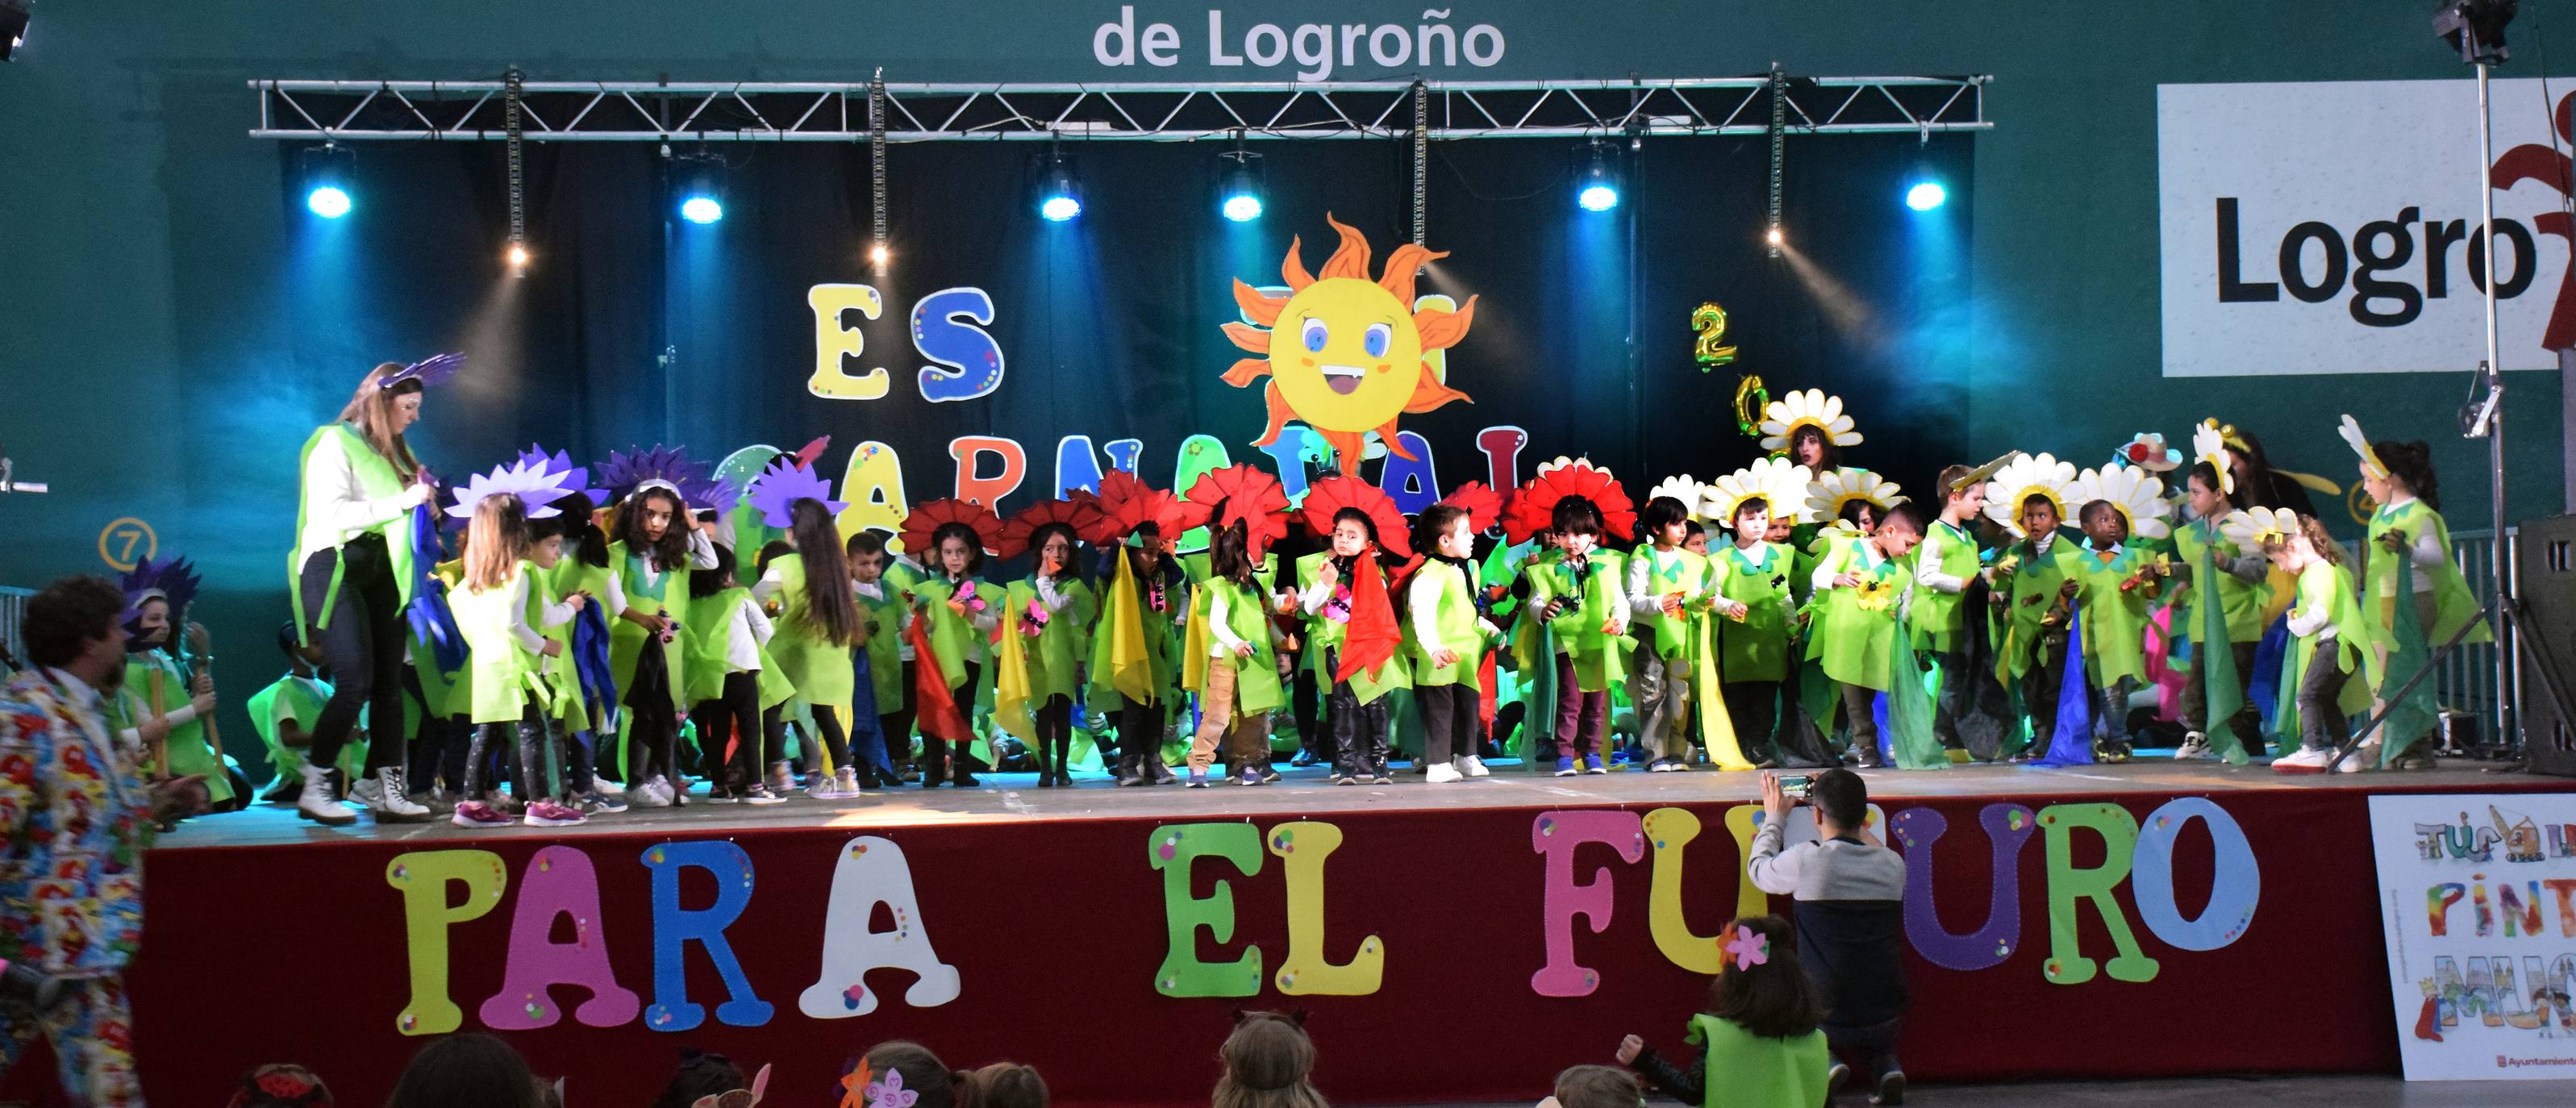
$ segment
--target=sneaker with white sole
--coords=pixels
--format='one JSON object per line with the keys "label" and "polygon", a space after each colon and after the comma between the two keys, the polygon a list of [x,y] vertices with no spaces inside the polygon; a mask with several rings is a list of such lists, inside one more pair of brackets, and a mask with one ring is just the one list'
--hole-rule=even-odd
{"label": "sneaker with white sole", "polygon": [[2204,733],[2196,731],[2186,732],[2183,743],[2178,747],[2172,757],[2175,761],[2190,760],[2214,760],[2217,756],[2209,744]]}
{"label": "sneaker with white sole", "polygon": [[378,809],[384,795],[383,783],[373,775],[359,779],[348,787],[348,801],[372,810]]}
{"label": "sneaker with white sole", "polygon": [[782,797],[791,792],[795,791],[798,786],[791,764],[783,760],[772,764],[766,786],[771,793]]}
{"label": "sneaker with white sole", "polygon": [[1608,770],[1599,754],[1585,756],[1585,772],[1589,774],[1606,774]]}
{"label": "sneaker with white sole", "polygon": [[1470,778],[1481,778],[1490,776],[1490,771],[1479,756],[1469,756],[1453,760],[1453,765],[1464,776]]}
{"label": "sneaker with white sole", "polygon": [[1428,766],[1425,777],[1426,783],[1435,784],[1454,783],[1464,780],[1463,775],[1451,764],[1439,763]]}
{"label": "sneaker with white sole", "polygon": [[511,826],[512,820],[488,804],[480,801],[467,801],[459,804],[450,819],[456,826],[468,828],[494,828]]}
{"label": "sneaker with white sole", "polygon": [[591,791],[595,794],[612,797],[624,795],[627,791],[625,784],[600,777],[594,774]]}
{"label": "sneaker with white sole", "polygon": [[1337,772],[1333,779],[1333,784],[1337,786],[1350,786],[1357,784],[1357,779],[1353,774]]}
{"label": "sneaker with white sole", "polygon": [[2335,771],[2339,773],[2354,773],[2377,770],[2379,766],[2381,743],[2376,738],[2362,742],[2352,753],[2347,755],[2336,764]]}
{"label": "sneaker with white sole", "polygon": [[594,816],[623,813],[628,810],[627,804],[616,798],[595,794],[582,797],[573,805],[589,816]]}
{"label": "sneaker with white sole", "polygon": [[633,806],[648,808],[673,807],[673,795],[666,779],[658,776],[640,783],[627,791],[627,798]]}
{"label": "sneaker with white sole", "polygon": [[741,803],[766,806],[784,803],[786,798],[774,792],[764,783],[755,783],[746,788],[738,799]]}
{"label": "sneaker with white sole", "polygon": [[522,818],[524,825],[538,827],[559,827],[580,825],[586,821],[586,815],[579,809],[550,800],[540,799],[528,805]]}
{"label": "sneaker with white sole", "polygon": [[1239,784],[1243,786],[1260,786],[1266,784],[1266,779],[1262,774],[1259,768],[1247,763],[1239,776]]}
{"label": "sneaker with white sole", "polygon": [[377,823],[409,823],[424,822],[432,818],[433,812],[427,807],[408,798],[403,768],[387,767],[379,770],[373,779],[361,784],[374,784],[376,797],[366,804]]}
{"label": "sneaker with white sole", "polygon": [[1573,757],[1569,756],[1560,756],[1557,760],[1554,776],[1561,777],[1572,777],[1578,775],[1581,771]]}
{"label": "sneaker with white sole", "polygon": [[2332,748],[2309,748],[2275,759],[2271,765],[2274,771],[2286,774],[2320,774],[2330,771],[2335,760]]}
{"label": "sneaker with white sole", "polygon": [[1209,778],[1207,773],[1203,770],[1193,768],[1187,774],[1183,785],[1188,788],[1209,788]]}

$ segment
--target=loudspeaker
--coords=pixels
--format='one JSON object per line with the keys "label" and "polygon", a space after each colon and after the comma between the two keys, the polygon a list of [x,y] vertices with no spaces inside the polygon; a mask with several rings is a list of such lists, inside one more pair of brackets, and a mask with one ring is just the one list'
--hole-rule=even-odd
{"label": "loudspeaker", "polygon": [[2542,659],[2553,665],[2559,688],[2576,698],[2576,599],[2576,515],[2524,522],[2520,527],[2515,549],[2524,614],[2515,627],[2529,649],[2517,650],[2515,662],[2521,693],[2521,714],[2528,764],[2532,772],[2576,777],[2576,719],[2567,718],[2549,692],[2548,680],[2537,671]]}

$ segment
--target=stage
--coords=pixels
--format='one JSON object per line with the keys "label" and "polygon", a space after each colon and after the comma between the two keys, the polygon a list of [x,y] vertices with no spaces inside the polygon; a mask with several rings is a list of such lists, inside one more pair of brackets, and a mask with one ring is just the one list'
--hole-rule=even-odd
{"label": "stage", "polygon": [[[1480,782],[1339,787],[1285,766],[1271,787],[1033,789],[1031,774],[988,774],[983,790],[896,790],[855,801],[639,809],[571,829],[318,828],[277,807],[191,821],[149,855],[147,941],[133,980],[147,1092],[170,1103],[212,1101],[242,1070],[269,1060],[311,1064],[352,1104],[378,1100],[421,1036],[455,1028],[500,1030],[546,1075],[573,1072],[578,1102],[647,1102],[685,1044],[776,1067],[772,1096],[825,1104],[844,1060],[883,1038],[920,1038],[962,1067],[1007,1057],[1039,1066],[1065,1104],[1203,1104],[1233,1010],[1306,1008],[1321,1056],[1316,1080],[1340,1104],[1536,1099],[1563,1065],[1603,1060],[1630,1031],[1678,1053],[1683,1020],[1702,1003],[1719,925],[1760,898],[1737,878],[1758,792],[1753,774],[1621,772],[1567,779],[1503,769]],[[2250,1072],[2393,1072],[2396,1060],[2365,815],[2372,792],[2557,791],[2566,784],[2452,764],[2432,772],[2284,778],[2267,769],[2146,759],[2123,765],[1867,772],[1879,826],[1914,868],[1907,923],[1915,1004],[1903,1055],[1918,1081]]]}

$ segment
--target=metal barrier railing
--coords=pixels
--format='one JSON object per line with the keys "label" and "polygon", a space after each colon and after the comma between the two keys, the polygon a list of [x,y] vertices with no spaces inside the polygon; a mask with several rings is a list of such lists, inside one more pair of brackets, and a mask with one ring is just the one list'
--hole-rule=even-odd
{"label": "metal barrier railing", "polygon": [[[2434,676],[2438,700],[2445,709],[2466,713],[2476,720],[2485,741],[2511,743],[2505,716],[2507,703],[2520,703],[2521,688],[2518,668],[2508,676],[2500,674],[2499,659],[2513,658],[2512,629],[2491,619],[2496,641],[2458,647],[2439,661]],[[2490,529],[2453,531],[2453,558],[2465,577],[2472,595],[2482,602],[2494,596],[2496,585],[2492,555],[2496,539]],[[2507,550],[2506,567],[2514,582],[2519,582],[2519,566],[2512,550]],[[2513,681],[2513,698],[2502,696],[2500,680]],[[2519,528],[2507,528],[2504,541],[2512,544]]]}
{"label": "metal barrier railing", "polygon": [[5,645],[8,657],[20,660],[22,665],[26,656],[21,631],[26,603],[34,591],[28,589],[0,586],[0,645]]}

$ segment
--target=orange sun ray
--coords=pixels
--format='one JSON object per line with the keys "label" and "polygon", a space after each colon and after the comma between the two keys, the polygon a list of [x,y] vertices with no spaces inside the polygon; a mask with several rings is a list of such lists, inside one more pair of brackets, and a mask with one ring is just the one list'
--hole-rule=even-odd
{"label": "orange sun ray", "polygon": [[1383,275],[1378,283],[1392,294],[1400,304],[1409,310],[1414,306],[1416,274],[1419,269],[1430,262],[1449,256],[1447,251],[1434,251],[1409,242],[1400,245],[1388,258]]}
{"label": "orange sun ray", "polygon": [[1421,375],[1414,394],[1402,410],[1407,413],[1416,414],[1427,412],[1452,402],[1473,402],[1467,395],[1440,382],[1427,362],[1421,366]]}
{"label": "orange sun ray", "polygon": [[1326,262],[1321,272],[1323,278],[1349,278],[1367,281],[1371,250],[1364,235],[1359,230],[1335,220],[1328,212],[1327,221],[1335,230],[1340,239],[1339,246]]}
{"label": "orange sun ray", "polygon": [[1313,430],[1335,450],[1339,470],[1344,474],[1353,477],[1358,477],[1365,441],[1363,434],[1356,432],[1343,432],[1319,429]]}
{"label": "orange sun ray", "polygon": [[1313,284],[1316,279],[1304,268],[1301,257],[1302,236],[1292,236],[1292,242],[1283,261],[1281,270],[1283,281],[1293,291],[1302,291]]}
{"label": "orange sun ray", "polygon": [[1377,432],[1381,440],[1386,446],[1391,455],[1409,460],[1420,460],[1404,446],[1398,434],[1398,419],[1390,418]]}
{"label": "orange sun ray", "polygon": [[[1257,447],[1265,447],[1276,443],[1287,422],[1292,418],[1293,413],[1286,403],[1275,380],[1265,386],[1265,400],[1267,424],[1263,434],[1252,443]],[[1249,382],[1247,377],[1247,382],[1234,382],[1239,385]]]}
{"label": "orange sun ray", "polygon": [[1222,379],[1227,383],[1236,387],[1246,387],[1254,380],[1271,372],[1268,360],[1260,358],[1247,358],[1239,360],[1222,375]]}
{"label": "orange sun ray", "polygon": [[1471,325],[1477,297],[1471,296],[1455,313],[1429,309],[1416,313],[1414,318],[1423,349],[1427,350],[1453,347],[1465,336]]}
{"label": "orange sun ray", "polygon": [[1237,347],[1248,352],[1263,354],[1269,353],[1272,347],[1272,331],[1238,322],[1230,322],[1222,325],[1221,329]]}

